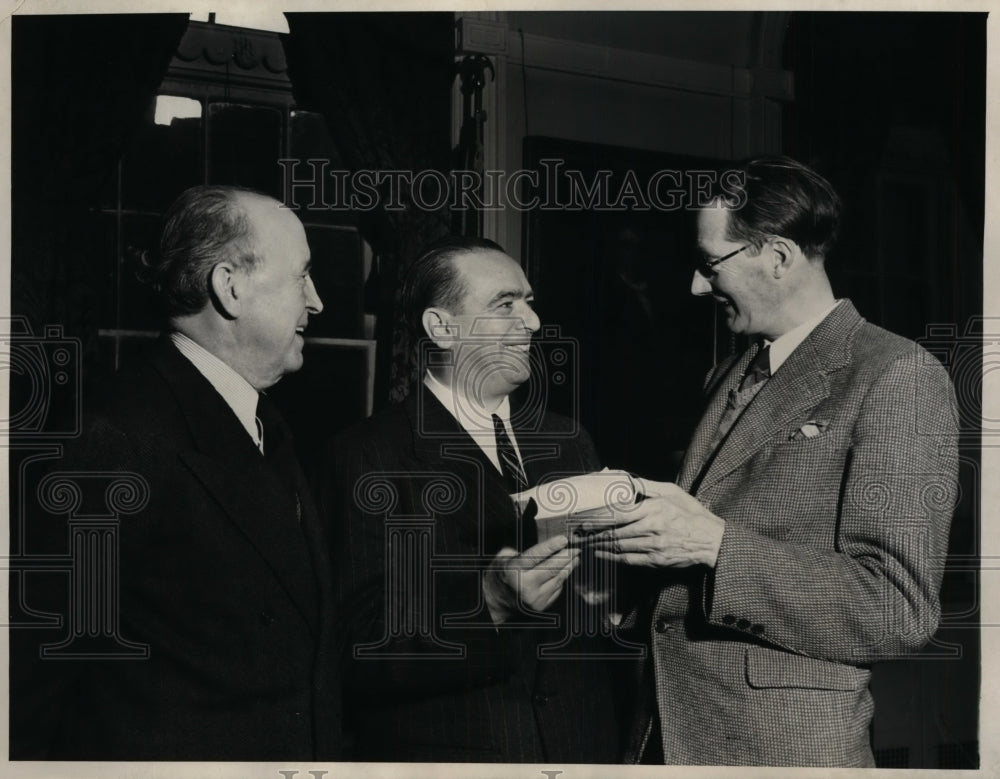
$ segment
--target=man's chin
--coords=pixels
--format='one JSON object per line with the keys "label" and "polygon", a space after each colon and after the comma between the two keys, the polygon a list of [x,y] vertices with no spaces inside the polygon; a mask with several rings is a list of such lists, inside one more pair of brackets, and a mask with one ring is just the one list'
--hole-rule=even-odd
{"label": "man's chin", "polygon": [[745,323],[742,319],[737,311],[728,305],[724,307],[726,327],[733,333],[741,333],[745,327]]}
{"label": "man's chin", "polygon": [[502,372],[502,376],[509,386],[508,394],[512,392],[531,379],[531,375],[526,365],[523,370],[506,370]]}
{"label": "man's chin", "polygon": [[304,360],[301,349],[294,349],[288,356],[285,362],[284,368],[282,375],[295,372],[301,369],[304,363]]}
{"label": "man's chin", "polygon": [[484,395],[495,397],[501,397],[509,395],[530,379],[530,373],[526,370],[517,370],[506,367],[496,371],[491,380],[483,385]]}

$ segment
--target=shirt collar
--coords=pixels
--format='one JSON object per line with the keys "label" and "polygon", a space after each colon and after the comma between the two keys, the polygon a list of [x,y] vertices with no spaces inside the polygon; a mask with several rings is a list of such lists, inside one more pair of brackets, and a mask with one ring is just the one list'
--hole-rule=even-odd
{"label": "shirt collar", "polygon": [[259,393],[239,374],[228,365],[187,336],[178,332],[172,332],[169,337],[174,345],[210,383],[226,402],[255,443],[259,443],[259,434],[256,422],[256,412]]}
{"label": "shirt collar", "polygon": [[765,339],[765,345],[770,345],[769,360],[770,372],[772,376],[795,350],[824,319],[840,304],[841,300],[837,300],[819,314],[780,336],[772,342]]}

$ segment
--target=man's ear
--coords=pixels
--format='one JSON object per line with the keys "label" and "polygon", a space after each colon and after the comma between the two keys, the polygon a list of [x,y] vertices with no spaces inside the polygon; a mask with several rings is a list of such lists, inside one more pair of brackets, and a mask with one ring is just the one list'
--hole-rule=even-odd
{"label": "man's ear", "polygon": [[440,348],[445,349],[451,348],[459,334],[457,325],[451,321],[451,316],[446,310],[436,307],[430,307],[424,311],[421,320],[423,328],[428,337]]}
{"label": "man's ear", "polygon": [[780,280],[802,256],[801,251],[795,242],[779,236],[768,242],[773,254],[773,263],[771,267],[773,277]]}
{"label": "man's ear", "polygon": [[224,262],[215,265],[212,269],[209,276],[209,286],[213,300],[221,313],[230,318],[234,319],[238,317],[242,310],[244,291],[241,281],[242,274],[231,264]]}

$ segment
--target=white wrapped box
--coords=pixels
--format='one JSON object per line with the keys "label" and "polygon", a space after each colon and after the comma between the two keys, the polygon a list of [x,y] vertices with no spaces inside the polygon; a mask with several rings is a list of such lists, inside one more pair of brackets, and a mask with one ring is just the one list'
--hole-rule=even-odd
{"label": "white wrapped box", "polygon": [[511,496],[521,512],[528,511],[531,500],[537,507],[536,519],[539,541],[543,541],[555,535],[572,533],[579,529],[589,532],[599,529],[603,525],[622,524],[622,514],[635,504],[639,495],[639,487],[634,478],[626,471],[605,469],[601,471],[549,481]]}

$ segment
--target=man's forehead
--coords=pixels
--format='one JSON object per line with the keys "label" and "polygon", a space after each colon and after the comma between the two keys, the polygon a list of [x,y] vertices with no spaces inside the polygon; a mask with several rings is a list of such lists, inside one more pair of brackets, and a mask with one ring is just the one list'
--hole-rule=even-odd
{"label": "man's forehead", "polygon": [[265,221],[271,224],[295,224],[300,222],[295,213],[278,201],[268,196],[255,193],[237,193],[237,201],[251,221]]}
{"label": "man's forehead", "polygon": [[718,206],[712,206],[698,210],[697,217],[698,238],[699,242],[709,240],[724,239],[728,233],[729,223],[729,209]]}
{"label": "man's forehead", "polygon": [[295,272],[305,270],[310,264],[310,250],[304,227],[295,213],[269,197],[249,193],[245,194],[244,207],[249,222],[253,242],[260,257],[269,264],[276,260],[286,264]]}
{"label": "man's forehead", "polygon": [[236,202],[252,223],[264,223],[268,225],[280,225],[285,226],[300,225],[301,222],[295,212],[278,201],[268,196],[250,192],[242,192],[236,194]]}

